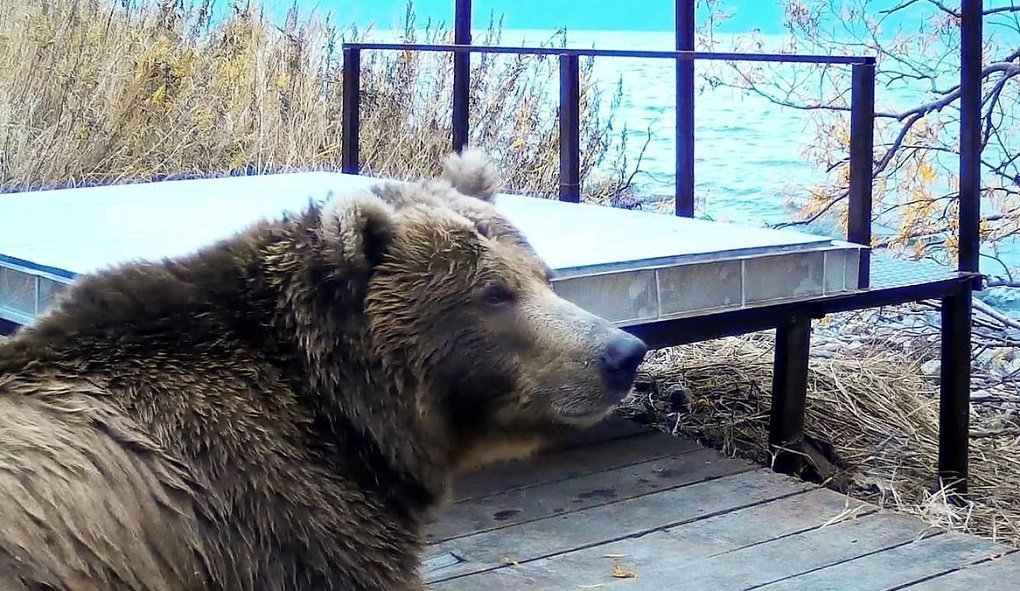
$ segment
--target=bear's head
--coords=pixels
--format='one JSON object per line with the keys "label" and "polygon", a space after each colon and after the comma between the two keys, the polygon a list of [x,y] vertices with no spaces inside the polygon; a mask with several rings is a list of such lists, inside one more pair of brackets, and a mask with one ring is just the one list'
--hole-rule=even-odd
{"label": "bear's head", "polygon": [[468,465],[524,455],[548,440],[599,421],[629,392],[647,349],[642,341],[555,294],[550,271],[521,234],[493,205],[493,171],[475,151],[449,157],[446,168],[448,181],[411,185],[390,184],[336,203],[331,216],[338,232],[345,232],[346,250],[365,252],[370,273],[364,309],[372,346],[405,391],[414,392],[416,412],[443,427],[460,454],[457,464]]}

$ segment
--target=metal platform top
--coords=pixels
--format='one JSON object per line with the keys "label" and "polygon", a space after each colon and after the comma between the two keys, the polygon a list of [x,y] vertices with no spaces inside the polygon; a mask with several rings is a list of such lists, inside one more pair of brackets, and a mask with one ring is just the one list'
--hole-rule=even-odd
{"label": "metal platform top", "polygon": [[15,193],[0,195],[0,260],[69,278],[131,260],[156,259],[186,255],[210,243],[242,230],[258,219],[278,217],[285,212],[295,212],[337,190],[350,190],[371,184],[375,179],[353,175],[312,172],[306,173],[182,180]]}
{"label": "metal platform top", "polygon": [[[856,262],[860,246],[802,233],[739,226],[652,213],[504,194],[497,196],[496,206],[525,233],[540,255],[558,272],[557,289],[570,299],[621,324],[792,299],[842,293],[857,288]],[[184,180],[43,191],[0,195],[0,316],[23,324],[45,309],[51,295],[79,274],[90,273],[124,262],[182,256],[243,229],[258,220],[301,210],[311,202],[380,182],[373,177],[324,172]]]}
{"label": "metal platform top", "polygon": [[[300,210],[311,201],[378,183],[373,177],[321,172],[170,181],[7,194],[0,196],[0,256],[67,277],[92,272],[126,260],[171,257],[185,254],[242,229],[254,221]],[[497,206],[526,234],[542,257],[562,275],[625,267],[644,267],[653,261],[667,262],[689,257],[714,257],[826,245],[832,240],[798,232],[769,230],[611,208],[514,195],[498,195]]]}

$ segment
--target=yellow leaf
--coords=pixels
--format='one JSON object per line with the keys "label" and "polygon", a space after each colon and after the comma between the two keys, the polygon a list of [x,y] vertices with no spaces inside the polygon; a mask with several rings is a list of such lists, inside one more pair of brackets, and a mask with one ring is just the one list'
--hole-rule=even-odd
{"label": "yellow leaf", "polygon": [[935,179],[935,172],[927,162],[922,162],[918,168],[918,173],[922,181],[927,184],[931,184]]}
{"label": "yellow leaf", "polygon": [[243,151],[235,154],[230,160],[230,167],[233,169],[237,169],[242,167],[246,165],[248,160],[246,155]]}
{"label": "yellow leaf", "polygon": [[166,85],[161,85],[153,94],[150,100],[154,103],[160,103],[164,101],[166,93]]}
{"label": "yellow leaf", "polygon": [[636,578],[636,573],[631,570],[625,569],[616,564],[613,571],[612,576],[615,578]]}

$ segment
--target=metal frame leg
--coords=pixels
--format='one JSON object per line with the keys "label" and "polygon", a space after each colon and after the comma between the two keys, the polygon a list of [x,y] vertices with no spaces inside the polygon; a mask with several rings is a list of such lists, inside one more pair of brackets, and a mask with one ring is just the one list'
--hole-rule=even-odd
{"label": "metal frame leg", "polygon": [[777,472],[792,473],[798,471],[804,458],[801,454],[781,451],[777,448],[797,449],[803,440],[810,342],[811,318],[806,316],[796,318],[790,323],[777,328],[775,349],[769,439],[770,448],[777,454],[774,467]]}
{"label": "metal frame leg", "polygon": [[0,318],[0,336],[11,336],[20,329],[20,325],[6,319]]}
{"label": "metal frame leg", "polygon": [[943,298],[941,310],[941,351],[938,473],[942,484],[961,494],[967,492],[969,431],[971,352],[972,285],[968,282],[956,293]]}

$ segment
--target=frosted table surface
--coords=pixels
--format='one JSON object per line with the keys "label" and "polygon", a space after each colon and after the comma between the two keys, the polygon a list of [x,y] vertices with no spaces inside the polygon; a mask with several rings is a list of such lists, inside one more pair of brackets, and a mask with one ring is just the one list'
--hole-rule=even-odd
{"label": "frosted table surface", "polygon": [[[65,276],[93,272],[121,262],[185,255],[261,220],[304,209],[310,201],[377,183],[380,179],[326,172],[301,173],[189,180],[5,194],[0,195],[0,260]],[[614,267],[639,268],[653,261],[731,253],[793,249],[832,243],[829,239],[795,232],[760,229],[657,214],[513,195],[499,195],[496,205],[521,229],[539,253],[554,269],[583,271]]]}

